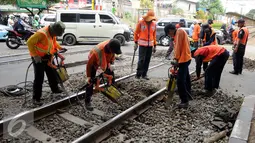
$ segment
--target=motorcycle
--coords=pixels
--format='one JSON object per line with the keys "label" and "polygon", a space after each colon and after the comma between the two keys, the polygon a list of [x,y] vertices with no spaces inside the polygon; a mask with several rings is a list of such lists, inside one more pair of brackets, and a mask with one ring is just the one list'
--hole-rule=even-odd
{"label": "motorcycle", "polygon": [[20,47],[18,46],[25,45],[26,45],[26,40],[27,42],[28,38],[32,36],[35,32],[34,30],[27,30],[29,33],[29,37],[28,35],[26,39],[24,39],[24,35],[20,34],[16,31],[12,30],[7,30],[8,32],[7,34],[8,38],[6,40],[6,45],[11,49],[16,49]]}

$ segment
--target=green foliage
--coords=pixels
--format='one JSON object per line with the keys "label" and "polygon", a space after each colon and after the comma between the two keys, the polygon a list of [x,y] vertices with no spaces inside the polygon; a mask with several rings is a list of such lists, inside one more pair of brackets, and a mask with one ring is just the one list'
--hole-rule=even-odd
{"label": "green foliage", "polygon": [[[0,5],[5,5],[9,4],[16,5],[16,0],[0,0]],[[57,3],[61,0],[47,0],[48,4]]]}
{"label": "green foliage", "polygon": [[142,8],[146,8],[153,9],[153,1],[149,0],[140,0],[140,7]]}
{"label": "green foliage", "polygon": [[208,17],[204,11],[200,10],[198,11],[197,11],[196,15],[196,19],[208,19]]}
{"label": "green foliage", "polygon": [[132,16],[130,12],[125,12],[124,18],[125,17],[127,19],[132,19]]}
{"label": "green foliage", "polygon": [[224,14],[224,11],[223,6],[220,0],[200,0],[200,7],[202,8],[206,8],[208,10],[209,18],[215,19],[215,15],[219,15]]}
{"label": "green foliage", "polygon": [[248,17],[253,19],[254,17],[255,19],[255,9],[251,9],[246,15]]}
{"label": "green foliage", "polygon": [[180,8],[173,7],[172,10],[172,14],[177,15],[183,15],[184,13],[184,11]]}
{"label": "green foliage", "polygon": [[214,24],[212,24],[212,27],[215,29],[220,29],[223,23],[219,22],[214,22]]}

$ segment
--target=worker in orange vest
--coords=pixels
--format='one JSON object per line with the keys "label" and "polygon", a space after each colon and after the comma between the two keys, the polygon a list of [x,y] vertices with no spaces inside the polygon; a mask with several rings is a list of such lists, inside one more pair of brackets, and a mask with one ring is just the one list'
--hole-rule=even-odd
{"label": "worker in orange vest", "polygon": [[180,108],[187,108],[189,104],[189,98],[188,98],[191,94],[191,84],[189,72],[189,66],[191,62],[191,58],[190,43],[188,39],[188,36],[185,30],[181,28],[177,29],[176,28],[174,25],[170,24],[168,25],[166,25],[164,29],[166,35],[168,35],[175,38],[174,53],[174,58],[178,64],[179,70],[178,69],[177,79],[177,83],[178,91],[181,101],[182,102],[178,105],[179,107]]}
{"label": "worker in orange vest", "polygon": [[234,46],[236,43],[234,42],[236,42],[239,30],[240,29],[235,29],[232,34],[233,36],[233,40],[232,38],[233,41]]}
{"label": "worker in orange vest", "polygon": [[200,25],[197,23],[201,23],[197,21],[194,21],[194,27],[192,35],[192,39],[194,40],[194,48],[197,49],[198,47],[198,43],[200,31]]}
{"label": "worker in orange vest", "polygon": [[234,52],[233,53],[233,62],[234,70],[229,73],[237,75],[239,74],[242,74],[243,64],[243,57],[245,53],[245,50],[249,35],[249,32],[247,27],[245,27],[245,23],[244,19],[239,19],[237,22],[240,29],[237,36],[236,41],[233,48]]}
{"label": "worker in orange vest", "polygon": [[194,55],[196,62],[196,72],[197,78],[200,78],[201,68],[202,63],[205,62],[210,62],[210,63],[205,72],[205,83],[204,92],[208,94],[206,95],[211,95],[216,91],[213,89],[218,89],[219,87],[220,80],[223,69],[229,57],[229,52],[224,48],[220,46],[216,45],[211,45],[199,48],[198,48],[194,54]]}
{"label": "worker in orange vest", "polygon": [[44,79],[44,71],[45,71],[48,78],[49,84],[51,89],[53,93],[60,93],[63,91],[59,89],[56,74],[55,75],[53,68],[48,65],[48,61],[50,60],[54,53],[61,49],[65,49],[58,44],[56,40],[56,36],[60,36],[64,33],[65,27],[63,23],[59,21],[60,22],[55,22],[55,23],[40,29],[28,39],[27,44],[30,54],[32,58],[34,69],[34,73],[33,94],[33,104],[38,105],[42,105],[41,99],[42,91],[42,86]]}
{"label": "worker in orange vest", "polygon": [[112,40],[107,40],[103,42],[100,43],[91,50],[88,57],[88,62],[86,68],[87,82],[90,84],[86,89],[85,104],[87,109],[91,111],[93,110],[93,106],[91,104],[91,99],[93,92],[93,85],[92,80],[93,81],[96,75],[96,71],[97,71],[99,67],[105,74],[113,76],[112,82],[110,83],[114,83],[115,81],[114,74],[112,66],[114,63],[115,58],[115,54],[121,54],[121,46],[119,40],[115,39],[110,39]]}
{"label": "worker in orange vest", "polygon": [[135,43],[134,50],[137,50],[139,44],[139,55],[137,71],[135,78],[140,79],[141,76],[144,79],[149,80],[147,73],[149,66],[150,61],[152,53],[152,52],[155,53],[156,51],[156,25],[155,21],[156,19],[154,11],[150,10],[149,10],[145,16],[143,16],[143,19],[139,21],[139,22],[136,27],[136,29],[134,33],[134,41]]}
{"label": "worker in orange vest", "polygon": [[184,19],[180,19],[179,23],[178,23],[174,26],[176,26],[176,29],[183,27],[185,27],[186,21]]}

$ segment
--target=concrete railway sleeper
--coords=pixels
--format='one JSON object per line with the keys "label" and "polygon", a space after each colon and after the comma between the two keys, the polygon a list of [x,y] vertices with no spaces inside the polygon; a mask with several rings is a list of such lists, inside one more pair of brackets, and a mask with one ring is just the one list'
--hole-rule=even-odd
{"label": "concrete railway sleeper", "polygon": [[[11,131],[7,129],[9,129],[13,127],[11,126],[16,124],[14,123],[18,123],[13,121],[19,121],[17,122],[23,121],[27,124],[32,124],[36,125],[37,121],[39,122],[46,119],[44,118],[50,115],[64,117],[69,116],[67,117],[72,119],[76,121],[73,122],[79,122],[85,123],[85,120],[83,121],[68,114],[67,112],[56,115],[55,113],[63,111],[57,109],[62,109],[69,106],[69,100],[72,104],[73,103],[77,102],[77,97],[81,99],[82,99],[85,92],[81,92],[79,93],[71,96],[60,100],[51,104],[46,105],[42,107],[36,108],[19,114],[13,117],[0,121],[0,132],[5,137],[5,133],[9,131],[9,132]],[[40,134],[41,132],[36,127],[32,126],[31,126],[26,129],[26,133],[30,135],[31,136],[38,136],[38,134],[34,135],[33,133],[39,133],[39,136],[37,139],[39,141],[45,139],[46,135],[49,141],[49,135],[44,134]],[[99,116],[103,114],[107,114],[108,116],[107,111],[103,111],[104,109],[103,107],[101,110],[94,110],[93,113],[98,115]],[[132,74],[123,77],[116,80],[117,82],[121,82],[123,80],[127,80],[131,77],[135,75],[136,74]],[[164,65],[164,63],[162,63],[157,65],[150,68],[151,69]],[[77,114],[85,114],[83,108],[80,107],[82,106],[76,106],[81,108],[83,110]],[[132,82],[126,82],[130,84],[130,88],[128,88],[128,90],[132,89]],[[118,87],[122,88],[122,83],[120,84],[116,83]],[[105,105],[109,105],[112,103],[107,100],[103,102],[107,102],[109,103]],[[103,98],[103,96],[95,96],[95,100],[97,100],[97,97]],[[7,142],[12,139],[7,137]],[[99,106],[105,104],[101,102]],[[135,99],[130,103],[134,103]],[[98,103],[99,102],[103,99],[99,99]],[[121,108],[125,107],[126,105],[124,105]],[[71,106],[70,109],[71,110],[73,106]],[[76,111],[76,108],[72,110]],[[130,106],[131,105],[127,105],[129,108]],[[99,117],[99,119],[101,118],[103,117]],[[15,134],[11,134],[12,136]],[[87,120],[86,123],[88,122]],[[93,123],[96,121],[92,122]],[[62,124],[57,124],[60,125]]]}

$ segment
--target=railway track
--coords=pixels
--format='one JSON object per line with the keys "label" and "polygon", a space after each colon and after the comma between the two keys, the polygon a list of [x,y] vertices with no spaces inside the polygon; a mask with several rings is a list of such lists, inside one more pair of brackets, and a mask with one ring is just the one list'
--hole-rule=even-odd
{"label": "railway track", "polygon": [[[138,81],[134,82],[133,79],[129,79],[136,74],[131,74],[118,79],[117,80],[119,88],[123,88],[123,92],[128,95],[133,94],[135,97],[128,97],[128,99],[123,99],[125,100],[120,102],[124,104],[127,100],[132,99],[128,104],[120,106],[112,104],[106,99],[101,98],[96,98],[96,95],[94,100],[98,100],[97,104],[100,103],[93,112],[88,112],[84,110],[82,106],[76,104],[78,98],[82,99],[84,95],[84,91],[79,93],[63,99],[48,105],[18,114],[17,116],[6,119],[0,122],[0,133],[4,136],[2,137],[7,137],[6,141],[11,140],[9,135],[16,135],[8,130],[8,127],[12,127],[15,123],[24,121],[25,124],[32,123],[32,125],[27,128],[24,133],[26,137],[22,140],[38,141],[59,142],[57,141],[63,142],[67,141],[68,142],[72,141],[86,133],[90,133],[100,126],[106,121],[117,115],[121,111],[138,101],[137,98],[141,98],[143,99],[147,96],[153,93],[148,86],[144,85]],[[62,124],[72,127],[72,131],[68,129],[70,127],[60,127],[66,129],[63,134],[56,134],[55,130],[60,130],[56,125],[62,126]],[[136,83],[136,85],[139,85],[140,90],[136,92],[136,93],[132,93],[132,89],[135,89],[135,85],[132,83]],[[73,131],[73,130],[80,131],[77,136],[73,136],[69,133]],[[162,63],[152,67],[149,69],[153,69],[165,64]],[[101,106],[105,104],[105,105],[110,105],[108,109]],[[161,79],[154,82],[162,83],[164,81]],[[68,107],[68,111],[58,110]],[[136,97],[137,92],[142,95]],[[57,138],[60,136],[66,136],[63,138]],[[128,85],[130,88],[125,89]],[[30,139],[26,138],[29,136]],[[71,106],[69,106],[71,102]],[[47,124],[44,123],[51,123]]]}
{"label": "railway track", "polygon": [[[0,57],[0,65],[5,64],[18,62],[22,62],[31,60],[31,56],[30,58],[29,53],[21,53],[23,54],[9,55],[8,55]],[[86,53],[90,51],[91,50],[73,50],[75,51],[70,51],[63,54],[63,55],[67,56],[65,55],[71,55],[75,54]]]}

